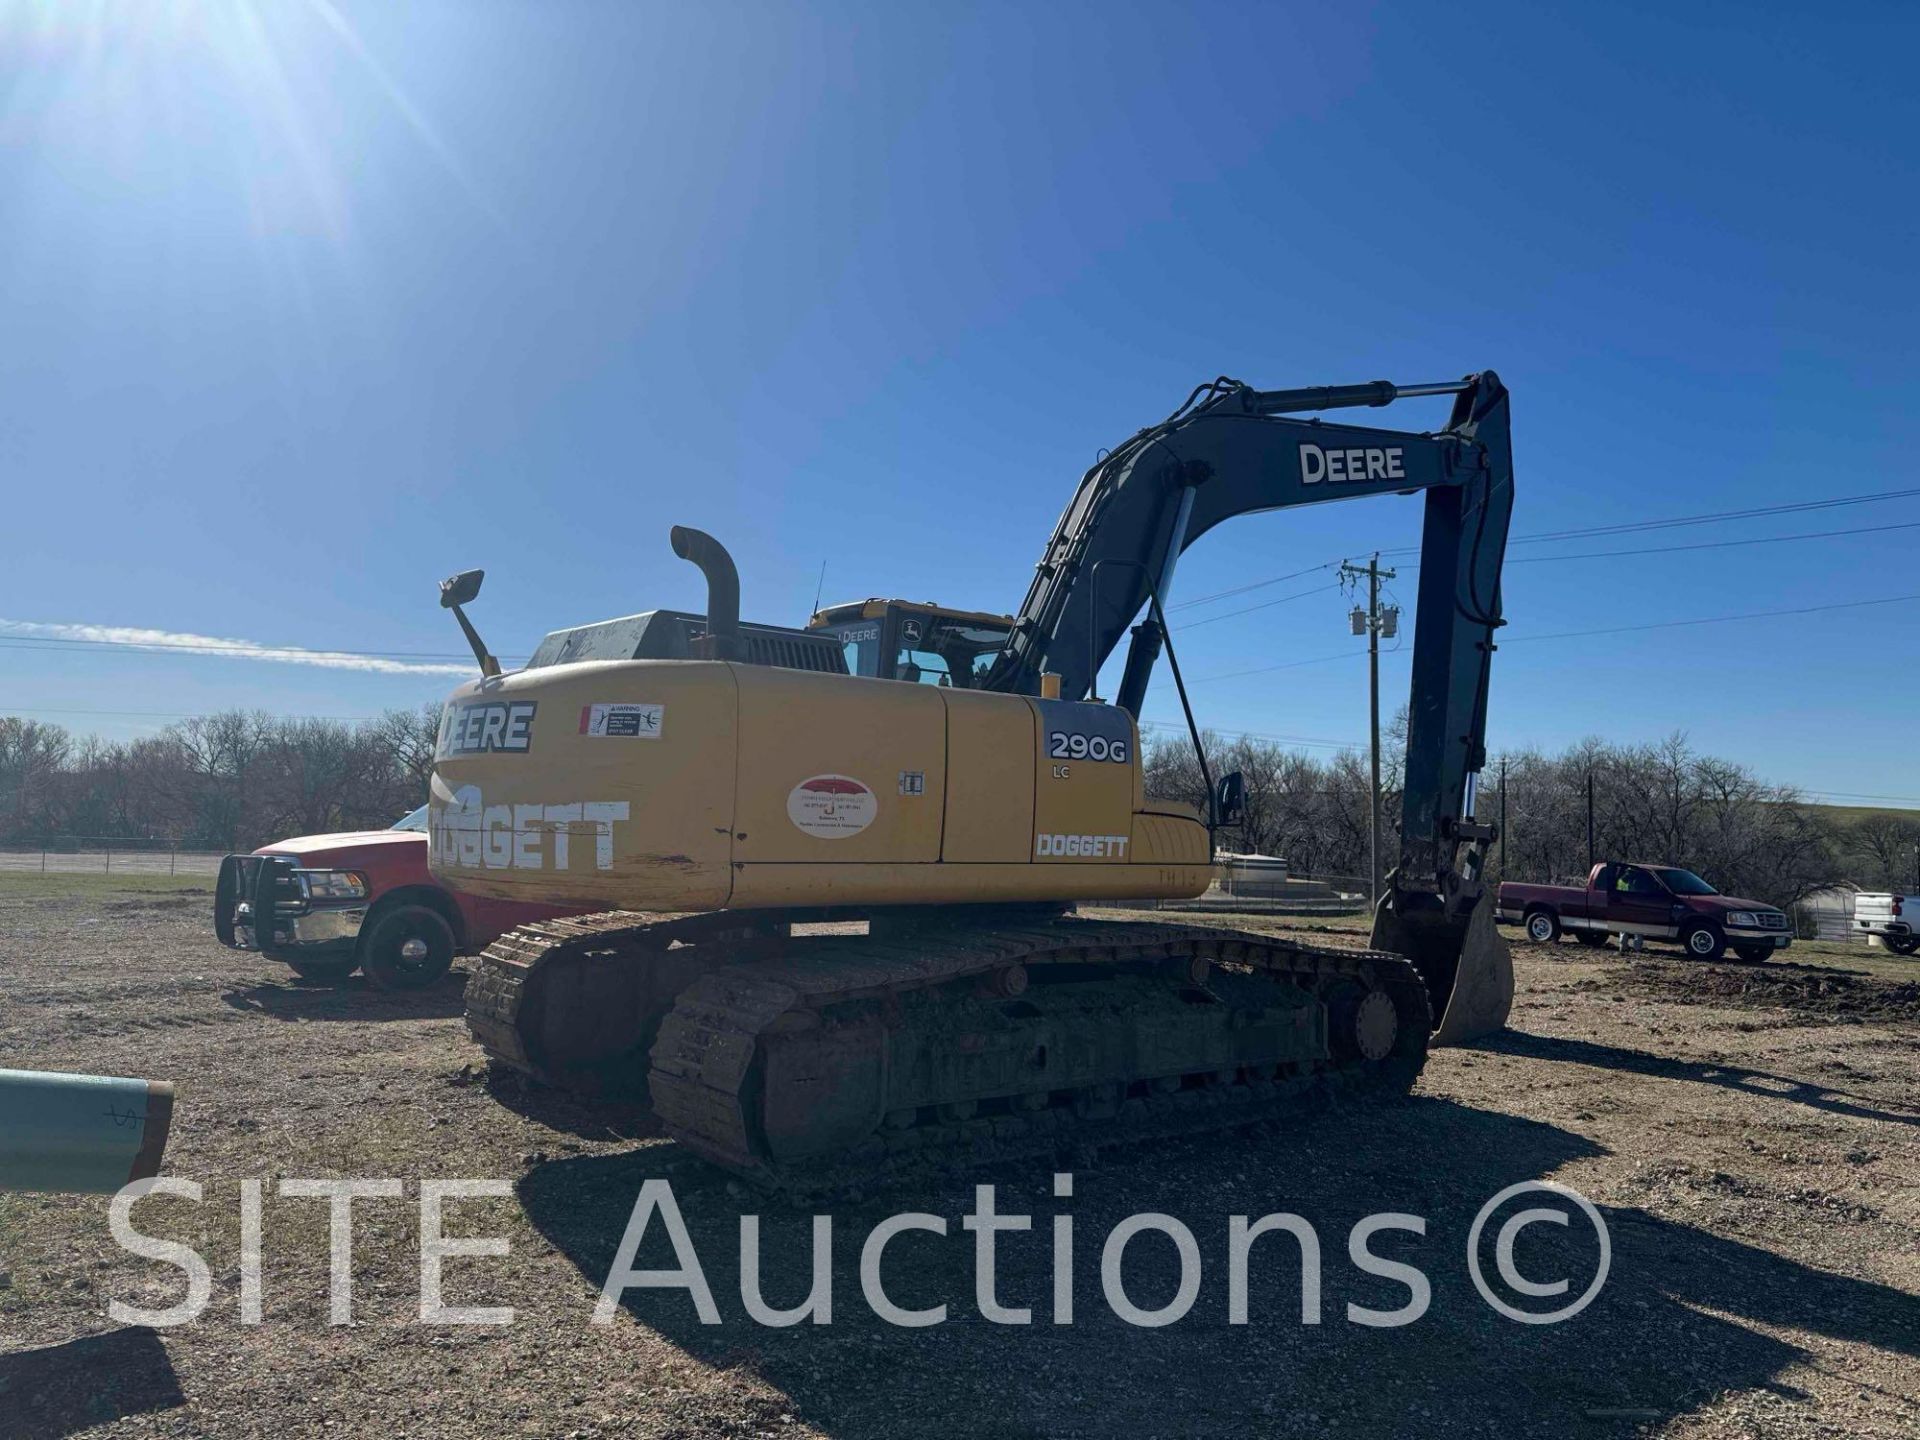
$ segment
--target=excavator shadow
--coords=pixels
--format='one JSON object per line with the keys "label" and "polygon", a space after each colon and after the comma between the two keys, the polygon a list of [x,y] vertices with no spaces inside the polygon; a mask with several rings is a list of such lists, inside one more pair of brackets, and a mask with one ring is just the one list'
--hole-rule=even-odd
{"label": "excavator shadow", "polygon": [[337,981],[306,983],[289,974],[285,981],[263,983],[226,990],[220,999],[231,1008],[285,1021],[377,1023],[391,1021],[456,1018],[464,1014],[465,973],[456,969],[423,989],[384,991],[373,988],[359,973]]}
{"label": "excavator shadow", "polygon": [[1550,1037],[1510,1029],[1477,1042],[1476,1048],[1517,1056],[1564,1063],[1574,1063],[1653,1077],[1714,1085],[1758,1097],[1776,1099],[1840,1115],[1911,1126],[1920,1125],[1920,1109],[1890,1109],[1826,1085],[1727,1064],[1679,1060],[1647,1052],[1573,1039]]}
{"label": "excavator shadow", "polygon": [[0,1357],[0,1433],[21,1440],[57,1440],[119,1419],[173,1409],[186,1403],[158,1331],[144,1328],[125,1328]]}
{"label": "excavator shadow", "polygon": [[[1600,1152],[1590,1140],[1553,1126],[1426,1097],[1313,1119],[1274,1139],[1237,1133],[1112,1153],[1074,1173],[1072,1198],[1054,1198],[1053,1167],[1036,1162],[822,1208],[832,1215],[832,1323],[770,1328],[750,1319],[741,1295],[741,1217],[759,1215],[760,1292],[771,1307],[800,1305],[812,1284],[812,1220],[732,1186],[673,1145],[557,1161],[530,1170],[518,1187],[525,1214],[597,1292],[605,1282],[644,1181],[666,1177],[721,1321],[703,1325],[685,1288],[629,1288],[622,1301],[635,1319],[706,1363],[781,1391],[794,1418],[844,1438],[925,1434],[1530,1434],[1618,1436],[1692,1412],[1728,1389],[1799,1395],[1777,1377],[1805,1351],[1756,1327],[1794,1328],[1920,1357],[1920,1314],[1900,1291],[1830,1273],[1631,1208],[1601,1208],[1613,1247],[1608,1280],[1587,1309],[1558,1325],[1522,1324],[1494,1312],[1468,1274],[1465,1242],[1479,1208],[1506,1187]],[[1126,1324],[1111,1305],[1102,1274],[1103,1246],[1121,1220],[1146,1211],[1180,1220],[1201,1253],[1198,1298],[1185,1316],[1159,1329]],[[1323,1258],[1319,1323],[1304,1324],[1301,1249],[1286,1233],[1260,1238],[1249,1261],[1248,1324],[1230,1324],[1229,1218],[1285,1211],[1311,1223]],[[1379,1211],[1424,1216],[1425,1235],[1381,1231],[1372,1252],[1419,1268],[1431,1284],[1431,1306],[1410,1324],[1382,1329],[1350,1320],[1348,1304],[1389,1311],[1408,1302],[1409,1288],[1349,1263],[1349,1232]],[[1521,1277],[1571,1279],[1570,1299],[1593,1274],[1598,1245],[1576,1213],[1569,1226],[1529,1225],[1513,1244]],[[906,1310],[946,1304],[945,1320],[916,1330],[880,1320],[863,1294],[862,1246],[878,1222],[908,1210],[945,1218],[947,1234],[903,1233],[888,1244],[882,1278],[887,1301]],[[999,1233],[993,1276],[998,1305],[1031,1308],[1031,1324],[988,1323],[976,1303],[976,1236],[960,1223],[976,1206],[974,1182],[994,1184],[998,1214],[1031,1216],[1030,1230]],[[1169,1304],[1181,1285],[1178,1253],[1164,1234],[1141,1234],[1124,1248],[1123,1298],[1146,1311]],[[1073,1218],[1072,1324],[1056,1324],[1054,1216]],[[656,1213],[631,1264],[638,1270],[671,1270],[683,1263]],[[1483,1269],[1497,1276],[1493,1222],[1480,1238]]]}
{"label": "excavator shadow", "polygon": [[642,1100],[608,1097],[585,1097],[530,1081],[514,1073],[493,1066],[483,1079],[491,1098],[508,1109],[548,1129],[596,1142],[616,1142],[652,1138],[663,1133],[659,1119]]}

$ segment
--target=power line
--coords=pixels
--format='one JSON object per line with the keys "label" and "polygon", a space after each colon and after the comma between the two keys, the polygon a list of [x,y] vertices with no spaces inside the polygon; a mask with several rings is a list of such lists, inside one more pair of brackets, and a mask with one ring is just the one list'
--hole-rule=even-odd
{"label": "power line", "polygon": [[1167,608],[1177,610],[1195,607],[1304,576],[1315,572],[1334,568],[1340,561],[1330,561],[1281,576],[1241,585],[1179,602]]}
{"label": "power line", "polygon": [[1193,679],[1192,684],[1201,684],[1336,661],[1364,658],[1366,651],[1350,650],[1341,653],[1315,657]]}
{"label": "power line", "polygon": [[[100,649],[245,658],[276,651],[360,659],[465,661],[471,656],[460,652],[379,651],[262,643],[243,648],[189,641],[127,641],[70,636],[42,637],[0,633],[0,648],[38,647],[56,651],[86,652]],[[1730,520],[1828,509],[1920,495],[1920,487],[1900,490],[1613,525],[1546,532],[1510,537],[1508,545],[1616,534],[1636,533]],[[1807,541],[1920,529],[1920,521],[1799,534],[1546,556],[1508,558],[1507,564],[1551,563],[1592,558],[1620,558]],[[1279,576],[1251,582],[1185,600],[1168,607],[1174,611],[1193,608],[1329,569],[1344,562],[1339,558]],[[1338,586],[1323,586],[1189,622],[1174,628],[1189,629],[1331,591]],[[1416,545],[1381,550],[1382,555],[1415,554],[1422,548]],[[527,656],[509,655],[502,660],[522,660]]]}
{"label": "power line", "polygon": [[1503,637],[1501,644],[1552,639],[1574,638],[1750,620],[1760,618],[1775,618],[1920,601],[1920,592],[1875,599],[1741,613],[1728,615],[1645,623],[1634,625]]}
{"label": "power line", "polygon": [[1183,631],[1219,621],[1240,616],[1300,599],[1337,590],[1342,588],[1337,584],[1317,587],[1228,612],[1224,612],[1200,619],[1183,623],[1172,628]]}
{"label": "power line", "polygon": [[[1349,751],[1357,751],[1364,748],[1364,742],[1327,739],[1323,737],[1309,737],[1240,730],[1214,726],[1202,726],[1202,732],[1244,739],[1256,739],[1291,746]],[[1184,722],[1144,720],[1138,722],[1140,729],[1169,732],[1184,738],[1187,732]]]}
{"label": "power line", "polygon": [[1573,554],[1521,557],[1508,560],[1507,564],[1552,563],[1568,560],[1679,553],[1693,551],[1771,544],[1790,543],[1840,537],[1920,529],[1920,521],[1881,526],[1873,526],[1794,535],[1763,537],[1611,551],[1579,552]]}
{"label": "power line", "polygon": [[[1633,533],[1784,514],[1801,513],[1920,496],[1920,486],[1896,490],[1762,507],[1754,507],[1645,521],[1544,532],[1509,537],[1509,545]],[[1184,601],[1172,608],[1178,609],[1201,605],[1337,566],[1339,559],[1280,576],[1254,581]],[[1770,537],[1753,541],[1719,542],[1715,544],[1769,543],[1776,540],[1813,539],[1915,527],[1903,524],[1802,536]],[[1381,550],[1382,555],[1417,554],[1422,547],[1413,545]],[[1594,555],[1655,553],[1686,547],[1662,547],[1645,551],[1590,552]],[[1540,557],[1546,559],[1590,558],[1583,556]],[[1515,559],[1508,563],[1529,563]]]}
{"label": "power line", "polygon": [[[1509,537],[1509,544],[1541,543],[1566,539],[1581,539],[1604,535],[1637,533],[1726,521],[1822,510],[1920,496],[1920,487],[1793,503],[1601,526],[1588,526]],[[1407,546],[1388,553],[1413,553],[1421,547]]]}
{"label": "power line", "polygon": [[[1872,599],[1657,622],[1571,631],[1502,636],[1501,645],[1541,640],[1573,638],[1732,622],[1763,618],[1775,618],[1920,601],[1920,593]],[[1352,651],[1341,654],[1315,657],[1197,678],[1190,683],[1201,684],[1358,657],[1363,652]]]}
{"label": "power line", "polygon": [[[1694,551],[1796,542],[1862,535],[1878,535],[1898,531],[1920,529],[1920,521],[1881,526],[1870,526],[1794,535],[1762,537],[1710,542],[1540,556],[1510,557],[1505,560],[1506,565],[1549,563],[1586,559],[1666,555]],[[1402,562],[1402,570],[1419,570],[1417,562]]]}

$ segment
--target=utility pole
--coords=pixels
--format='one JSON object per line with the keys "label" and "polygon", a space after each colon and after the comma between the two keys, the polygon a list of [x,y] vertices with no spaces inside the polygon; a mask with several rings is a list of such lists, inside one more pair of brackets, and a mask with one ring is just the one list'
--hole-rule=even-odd
{"label": "utility pole", "polygon": [[1509,868],[1507,801],[1508,779],[1508,758],[1502,754],[1500,767],[1499,854],[1501,879],[1512,878]]}
{"label": "utility pole", "polygon": [[1379,641],[1382,635],[1393,639],[1397,634],[1399,607],[1380,605],[1380,582],[1396,578],[1396,571],[1380,569],[1377,551],[1365,568],[1344,561],[1339,572],[1342,584],[1357,584],[1362,577],[1366,579],[1368,600],[1364,611],[1356,605],[1349,618],[1353,635],[1367,636],[1369,660],[1370,753],[1371,776],[1369,814],[1369,864],[1370,902],[1377,907],[1382,887],[1381,856],[1381,762],[1380,758]]}
{"label": "utility pole", "polygon": [[1586,779],[1586,819],[1588,862],[1589,874],[1596,862],[1595,849],[1595,784],[1592,772],[1589,768]]}

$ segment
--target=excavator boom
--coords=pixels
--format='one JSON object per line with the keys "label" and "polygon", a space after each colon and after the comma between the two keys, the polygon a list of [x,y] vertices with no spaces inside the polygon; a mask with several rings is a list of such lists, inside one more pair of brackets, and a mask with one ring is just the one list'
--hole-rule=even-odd
{"label": "excavator boom", "polygon": [[[1265,392],[1225,378],[1199,388],[1173,417],[1134,436],[1089,470],[1055,528],[988,688],[1035,694],[1042,673],[1056,673],[1068,699],[1091,694],[1102,666],[1131,627],[1131,641],[1117,703],[1137,716],[1165,636],[1152,614],[1134,624],[1154,588],[1164,603],[1181,553],[1214,526],[1239,515],[1362,496],[1424,492],[1425,515],[1411,677],[1406,771],[1398,860],[1375,918],[1374,944],[1412,958],[1430,985],[1441,1044],[1469,1039],[1504,1025],[1512,990],[1510,957],[1493,926],[1482,873],[1493,831],[1472,816],[1475,779],[1483,768],[1490,665],[1501,617],[1501,573],[1513,499],[1508,393],[1493,371],[1455,381],[1403,387],[1386,382]],[[1448,426],[1432,433],[1388,431],[1299,418],[1300,412],[1390,404],[1399,399],[1444,394],[1455,397]]]}

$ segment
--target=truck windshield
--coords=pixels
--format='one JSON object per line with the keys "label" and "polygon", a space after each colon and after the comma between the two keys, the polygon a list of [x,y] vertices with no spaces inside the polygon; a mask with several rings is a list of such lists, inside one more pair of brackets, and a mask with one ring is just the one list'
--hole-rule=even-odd
{"label": "truck windshield", "polygon": [[1720,892],[1692,872],[1682,869],[1662,869],[1656,873],[1675,895],[1711,896]]}
{"label": "truck windshield", "polygon": [[428,828],[428,807],[423,805],[393,824],[389,829],[397,831],[414,831],[425,832]]}

